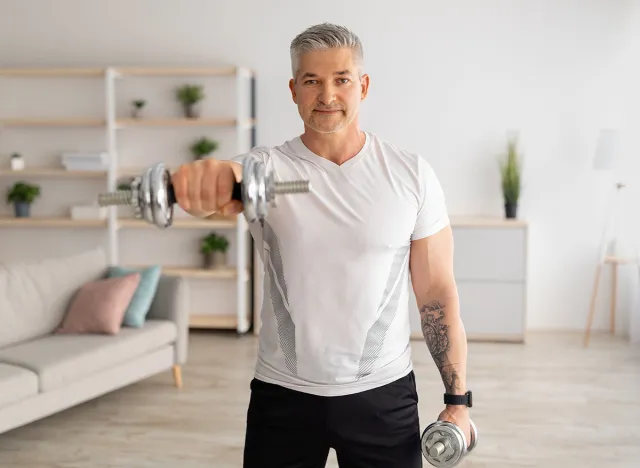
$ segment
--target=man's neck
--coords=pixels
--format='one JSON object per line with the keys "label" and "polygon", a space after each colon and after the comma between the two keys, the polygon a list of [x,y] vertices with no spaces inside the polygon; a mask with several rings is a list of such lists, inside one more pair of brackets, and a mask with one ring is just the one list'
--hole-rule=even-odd
{"label": "man's neck", "polygon": [[301,139],[307,148],[314,153],[338,165],[341,165],[359,153],[363,146],[366,138],[364,132],[356,127],[350,127],[334,133],[322,134],[309,129],[305,127],[305,132],[301,135]]}

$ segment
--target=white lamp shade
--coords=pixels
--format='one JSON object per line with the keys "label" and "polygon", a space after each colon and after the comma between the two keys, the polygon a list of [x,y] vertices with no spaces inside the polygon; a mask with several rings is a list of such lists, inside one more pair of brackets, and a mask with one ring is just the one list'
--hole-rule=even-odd
{"label": "white lamp shade", "polygon": [[613,170],[616,166],[618,155],[618,143],[617,132],[612,129],[602,129],[599,134],[596,145],[595,153],[592,166],[596,170]]}

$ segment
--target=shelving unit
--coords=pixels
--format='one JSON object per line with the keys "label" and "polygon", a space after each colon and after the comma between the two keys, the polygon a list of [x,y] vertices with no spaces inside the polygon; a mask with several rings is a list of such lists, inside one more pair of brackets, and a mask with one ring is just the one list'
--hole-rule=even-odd
{"label": "shelving unit", "polygon": [[[49,116],[19,117],[0,115],[0,131],[50,129],[98,129],[104,132],[103,150],[109,155],[110,162],[107,171],[69,171],[61,166],[34,166],[28,163],[24,171],[12,171],[8,166],[0,167],[0,179],[15,179],[64,180],[68,185],[76,181],[93,181],[101,184],[98,191],[114,191],[122,178],[140,175],[148,167],[121,157],[123,132],[141,130],[217,129],[236,132],[235,145],[228,145],[226,158],[246,152],[256,145],[255,130],[255,75],[249,69],[234,67],[114,67],[46,68],[0,68],[0,88],[3,78],[48,79],[54,78],[99,79],[103,83],[104,116],[96,118],[79,115],[54,117]],[[217,230],[229,232],[234,250],[235,265],[219,269],[204,269],[196,266],[164,264],[160,257],[151,252],[152,264],[162,264],[164,274],[183,277],[191,281],[220,282],[234,285],[236,309],[233,313],[218,311],[214,314],[193,313],[190,319],[191,327],[233,329],[240,334],[248,332],[252,326],[253,245],[243,216],[222,217],[212,220],[205,220],[188,217],[175,217],[170,232],[203,232]],[[235,113],[218,116],[205,113],[193,119],[172,115],[157,115],[151,110],[142,118],[131,118],[118,108],[118,87],[129,78],[141,79],[176,78],[186,82],[208,78],[231,79],[235,89]],[[76,220],[69,217],[34,216],[29,218],[0,217],[0,228],[28,229],[83,229],[106,230],[108,259],[111,265],[128,264],[121,257],[123,231],[140,231],[142,236],[162,236],[164,231],[143,221],[122,216],[122,208],[110,207],[106,219]],[[205,101],[217,99],[215,86],[204,85],[206,94]],[[173,164],[168,164],[169,169],[189,159]]]}

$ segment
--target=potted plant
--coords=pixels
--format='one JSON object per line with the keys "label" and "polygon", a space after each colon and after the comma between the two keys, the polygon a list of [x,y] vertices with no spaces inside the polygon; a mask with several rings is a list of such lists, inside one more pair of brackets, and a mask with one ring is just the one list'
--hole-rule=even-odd
{"label": "potted plant", "polygon": [[217,150],[218,146],[218,142],[210,139],[206,137],[203,137],[192,144],[190,148],[196,160],[197,159],[201,159],[206,156]]}
{"label": "potted plant", "polygon": [[203,87],[200,85],[191,85],[187,84],[178,88],[176,92],[177,99],[181,102],[183,109],[186,118],[195,118],[199,117],[199,111],[196,107],[196,104],[205,98]]}
{"label": "potted plant", "polygon": [[132,117],[135,119],[139,118],[140,116],[141,111],[146,104],[146,100],[133,100],[132,103]]}
{"label": "potted plant", "polygon": [[201,240],[200,252],[204,257],[204,267],[210,269],[216,269],[226,267],[227,253],[229,242],[225,236],[219,235],[214,232],[212,232]]}
{"label": "potted plant", "polygon": [[40,195],[40,187],[36,185],[32,185],[22,181],[18,181],[13,186],[8,189],[6,199],[8,204],[13,203],[14,205],[15,216],[21,218],[30,216],[30,206]]}
{"label": "potted plant", "polygon": [[501,186],[504,201],[505,215],[509,220],[517,217],[518,202],[521,190],[521,163],[517,148],[517,143],[515,138],[510,138],[507,144],[507,153],[505,158],[500,162]]}

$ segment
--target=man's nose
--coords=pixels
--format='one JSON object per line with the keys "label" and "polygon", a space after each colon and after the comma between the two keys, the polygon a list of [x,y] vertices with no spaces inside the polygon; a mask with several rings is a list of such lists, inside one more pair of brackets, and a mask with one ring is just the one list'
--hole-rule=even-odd
{"label": "man's nose", "polygon": [[335,87],[331,84],[324,84],[321,88],[318,97],[318,101],[322,104],[326,106],[330,105],[335,99]]}

